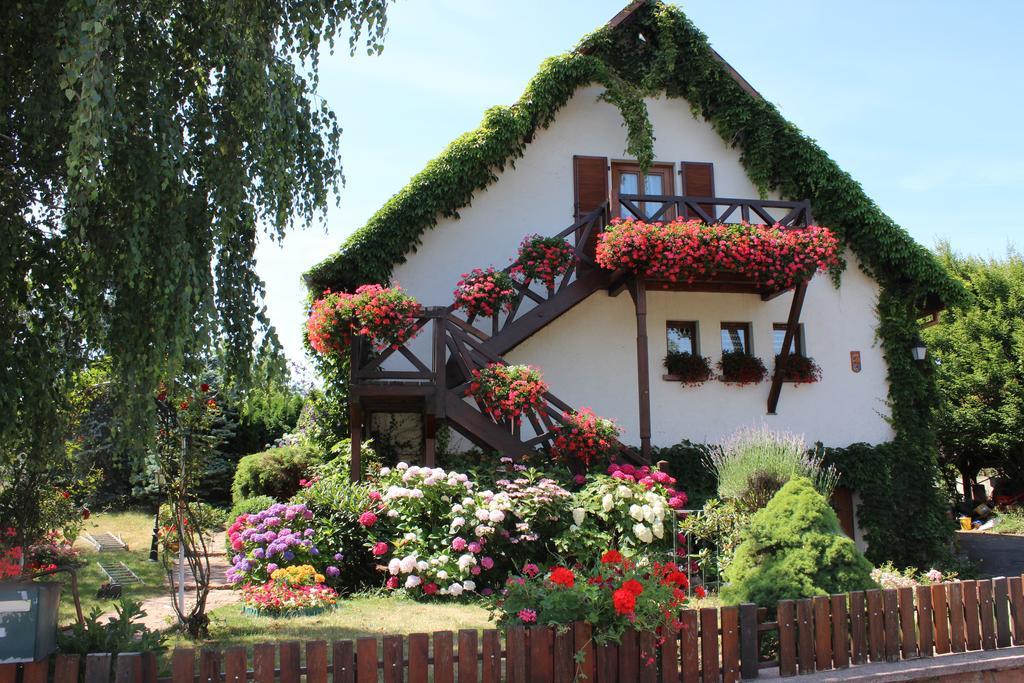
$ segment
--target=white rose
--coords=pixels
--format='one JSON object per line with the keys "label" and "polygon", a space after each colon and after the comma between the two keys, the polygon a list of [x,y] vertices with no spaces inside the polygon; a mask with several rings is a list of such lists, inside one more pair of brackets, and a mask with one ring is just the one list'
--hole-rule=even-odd
{"label": "white rose", "polygon": [[610,494],[605,494],[602,499],[602,507],[603,511],[608,512],[613,508],[614,504],[614,497]]}
{"label": "white rose", "polygon": [[579,507],[572,510],[572,516],[574,521],[577,526],[582,524],[586,516],[586,510]]}
{"label": "white rose", "polygon": [[399,574],[401,566],[401,560],[398,558],[392,558],[388,565],[388,570],[391,575],[395,575]]}
{"label": "white rose", "polygon": [[638,522],[644,520],[643,509],[638,505],[634,504],[629,507],[629,515]]}
{"label": "white rose", "polygon": [[463,585],[456,583],[451,585],[448,589],[449,594],[456,597],[460,596],[463,592]]}
{"label": "white rose", "polygon": [[462,583],[464,590],[469,591],[475,591],[476,585],[474,581],[470,580],[467,580]]}
{"label": "white rose", "polygon": [[413,588],[421,584],[421,578],[418,576],[413,574],[409,575],[405,583],[405,588]]}
{"label": "white rose", "polygon": [[499,523],[503,521],[505,517],[505,513],[500,510],[491,510],[489,514],[489,521],[493,523]]}

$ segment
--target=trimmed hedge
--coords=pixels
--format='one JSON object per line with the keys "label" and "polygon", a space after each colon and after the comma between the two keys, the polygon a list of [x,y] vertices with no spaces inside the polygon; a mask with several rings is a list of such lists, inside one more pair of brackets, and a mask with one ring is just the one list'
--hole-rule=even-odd
{"label": "trimmed hedge", "polygon": [[306,449],[296,446],[286,446],[271,449],[243,457],[238,464],[232,486],[232,500],[235,505],[248,498],[259,496],[268,496],[276,501],[288,500],[300,490],[299,480],[307,476],[313,465],[318,464],[318,460]]}

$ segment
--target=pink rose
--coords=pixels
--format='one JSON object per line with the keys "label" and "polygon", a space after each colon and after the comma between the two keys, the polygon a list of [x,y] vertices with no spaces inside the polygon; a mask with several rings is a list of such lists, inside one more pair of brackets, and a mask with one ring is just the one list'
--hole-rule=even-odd
{"label": "pink rose", "polygon": [[374,556],[382,556],[388,552],[388,544],[382,541],[375,544],[372,551]]}

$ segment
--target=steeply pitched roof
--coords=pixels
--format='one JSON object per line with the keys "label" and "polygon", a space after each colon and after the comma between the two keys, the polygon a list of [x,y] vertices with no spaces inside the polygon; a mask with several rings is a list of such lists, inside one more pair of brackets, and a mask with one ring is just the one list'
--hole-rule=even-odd
{"label": "steeply pitched roof", "polygon": [[784,199],[810,199],[818,222],[835,230],[858,257],[864,269],[884,285],[896,287],[923,308],[935,308],[962,297],[962,290],[931,254],[883,212],[819,146],[788,121],[710,47],[707,39],[678,8],[655,0],[639,0],[626,7],[609,24],[583,39],[574,51],[546,60],[515,105],[489,108],[480,127],[456,139],[345,242],[339,251],[308,271],[304,278],[313,295],[328,289],[351,289],[363,283],[388,281],[392,271],[442,217],[457,217],[460,209],[469,205],[475,193],[497,179],[497,173],[522,154],[538,129],[547,127],[578,88],[594,82],[607,82],[609,75],[643,91],[684,98],[693,110],[710,122],[721,138],[741,151],[741,161],[752,181],[763,191],[777,191]]}

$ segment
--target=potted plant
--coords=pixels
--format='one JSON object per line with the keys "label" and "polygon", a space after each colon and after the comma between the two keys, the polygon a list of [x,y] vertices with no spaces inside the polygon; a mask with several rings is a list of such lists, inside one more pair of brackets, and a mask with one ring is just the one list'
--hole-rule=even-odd
{"label": "potted plant", "polygon": [[422,313],[422,308],[418,302],[399,287],[385,287],[375,284],[361,286],[353,293],[325,291],[324,295],[314,302],[306,324],[307,339],[314,350],[323,355],[344,354],[353,335],[358,335],[370,339],[378,350],[396,347],[409,339],[416,319]]}
{"label": "potted plant", "polygon": [[536,280],[542,282],[550,290],[554,288],[556,280],[567,272],[574,259],[574,251],[566,239],[558,237],[544,237],[535,234],[526,237],[520,245],[517,259],[510,272],[522,277],[524,281]]}
{"label": "potted plant", "polygon": [[517,424],[525,412],[538,410],[545,404],[544,396],[549,390],[538,369],[528,365],[514,365],[490,364],[481,369],[472,371],[472,379],[465,393],[480,402],[484,411],[496,421],[509,421]]}
{"label": "potted plant", "polygon": [[756,384],[762,382],[767,375],[767,371],[760,358],[744,351],[727,351],[722,354],[721,360],[717,363],[720,373],[720,380],[727,383],[744,385],[749,384]]}
{"label": "potted plant", "polygon": [[621,432],[613,421],[596,416],[589,408],[583,408],[577,411],[568,412],[563,415],[564,423],[556,425],[553,434],[551,454],[554,459],[571,464],[581,464],[584,470],[593,462],[610,459],[618,450],[619,445],[617,439]]}
{"label": "potted plant", "polygon": [[813,358],[794,354],[789,354],[784,362],[780,362],[780,355],[775,355],[775,365],[776,371],[781,371],[784,381],[800,384],[819,382],[821,378],[821,369]]}
{"label": "potted plant", "polygon": [[664,376],[664,380],[677,381],[686,386],[697,386],[711,379],[713,374],[710,360],[703,356],[684,351],[670,351],[666,356],[663,363],[668,373]]}
{"label": "potted plant", "polygon": [[502,271],[495,271],[492,266],[484,270],[477,268],[468,273],[464,273],[453,294],[456,308],[463,310],[470,316],[482,315],[488,317],[496,315],[503,307],[509,309],[516,296],[516,291],[511,276]]}

